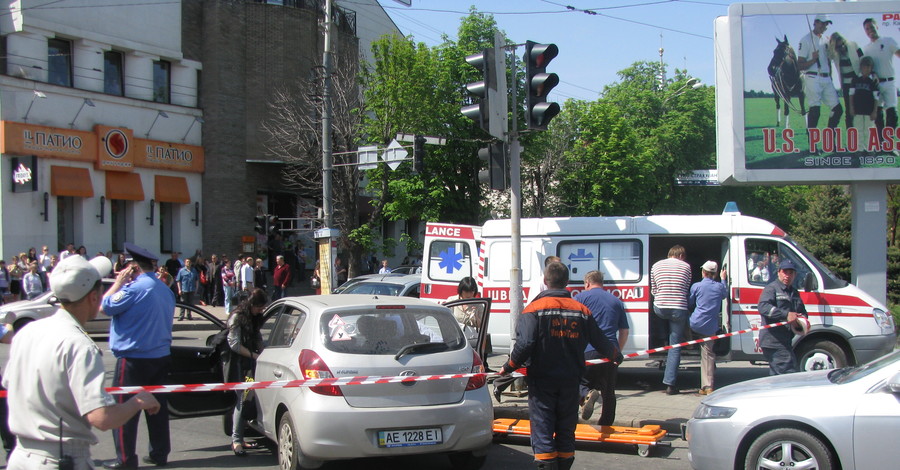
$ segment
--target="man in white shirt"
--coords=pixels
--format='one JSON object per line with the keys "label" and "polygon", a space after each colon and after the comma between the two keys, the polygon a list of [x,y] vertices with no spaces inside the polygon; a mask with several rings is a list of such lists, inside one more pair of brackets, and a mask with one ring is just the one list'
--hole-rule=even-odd
{"label": "man in white shirt", "polygon": [[827,28],[832,22],[827,15],[820,14],[815,17],[812,30],[800,40],[797,51],[799,69],[803,72],[804,93],[808,108],[807,121],[807,128],[817,128],[820,115],[820,110],[823,103],[830,111],[827,127],[834,128],[838,126],[843,112],[837,91],[834,87],[831,74],[831,61],[827,53],[828,36],[823,35]]}
{"label": "man in white shirt", "polygon": [[882,118],[880,111],[875,121],[879,134],[884,127],[896,128],[898,124],[897,103],[898,99],[893,64],[894,57],[900,57],[900,50],[895,39],[888,37],[879,37],[876,21],[868,17],[863,24],[865,32],[871,42],[863,47],[864,55],[871,57],[874,61],[874,73],[878,77],[879,85],[880,105],[885,111],[886,118]]}

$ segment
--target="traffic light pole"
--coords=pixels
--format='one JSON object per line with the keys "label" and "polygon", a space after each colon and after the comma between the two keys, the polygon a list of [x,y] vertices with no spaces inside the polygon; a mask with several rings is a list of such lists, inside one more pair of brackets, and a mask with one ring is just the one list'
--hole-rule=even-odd
{"label": "traffic light pole", "polygon": [[510,72],[512,87],[511,97],[512,101],[512,131],[508,134],[510,165],[510,207],[511,229],[511,241],[510,300],[510,352],[514,346],[516,341],[516,323],[524,306],[521,263],[521,232],[520,228],[521,208],[521,182],[520,161],[521,149],[518,138],[517,74],[516,61],[514,59]]}

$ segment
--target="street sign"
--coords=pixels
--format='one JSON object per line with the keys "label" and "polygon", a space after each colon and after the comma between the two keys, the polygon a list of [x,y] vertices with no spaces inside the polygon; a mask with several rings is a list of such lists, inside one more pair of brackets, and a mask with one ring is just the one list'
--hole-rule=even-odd
{"label": "street sign", "polygon": [[[437,145],[446,145],[447,140],[446,138],[425,136],[424,138],[426,144]],[[396,140],[400,142],[414,142],[415,135],[411,134],[404,134],[398,133],[396,136]]]}
{"label": "street sign", "polygon": [[718,169],[701,169],[699,170],[694,170],[683,173],[675,178],[677,186],[719,186],[720,184],[718,180]]}
{"label": "street sign", "polygon": [[358,161],[360,170],[369,170],[377,168],[378,154],[378,146],[365,146],[363,147],[359,147],[358,152]]}
{"label": "street sign", "polygon": [[396,170],[408,155],[408,151],[396,140],[392,140],[388,147],[383,152],[381,157],[392,170]]}

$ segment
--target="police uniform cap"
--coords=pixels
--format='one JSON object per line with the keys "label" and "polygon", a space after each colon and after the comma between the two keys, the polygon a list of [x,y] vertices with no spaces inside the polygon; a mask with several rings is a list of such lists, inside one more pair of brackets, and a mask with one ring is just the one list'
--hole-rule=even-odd
{"label": "police uniform cap", "polygon": [[143,248],[128,242],[127,241],[124,245],[125,252],[129,254],[135,261],[140,262],[147,263],[151,263],[159,259],[147,250]]}
{"label": "police uniform cap", "polygon": [[109,274],[112,269],[112,262],[104,256],[99,256],[88,261],[80,256],[70,256],[60,262],[52,271],[49,278],[51,289],[56,297],[63,302],[76,302],[85,297],[102,278]]}
{"label": "police uniform cap", "polygon": [[781,270],[788,270],[788,269],[797,271],[797,269],[794,263],[789,259],[786,259],[780,262],[778,269]]}

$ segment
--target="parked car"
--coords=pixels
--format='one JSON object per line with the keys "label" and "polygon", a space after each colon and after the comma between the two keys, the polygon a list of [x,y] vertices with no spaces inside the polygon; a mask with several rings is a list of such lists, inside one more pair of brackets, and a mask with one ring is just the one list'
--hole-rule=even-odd
{"label": "parked car", "polygon": [[[260,389],[255,391],[256,418],[249,425],[277,443],[280,469],[315,468],[327,461],[359,458],[434,453],[447,453],[454,468],[481,468],[492,441],[493,410],[484,376],[469,378],[366,385]],[[480,372],[484,370],[483,362],[468,343],[449,309],[441,305],[404,297],[349,295],[291,297],[280,299],[267,308],[263,328],[265,347],[257,362],[254,378],[258,381],[296,380],[310,378],[376,376],[412,376]]]}
{"label": "parked car", "polygon": [[757,379],[725,387],[704,398],[687,424],[684,434],[689,443],[689,459],[694,469],[714,469],[803,468],[852,470],[856,469],[895,468],[900,460],[900,447],[896,444],[900,421],[900,351],[896,351],[861,366],[791,374]]}
{"label": "parked car", "polygon": [[[3,323],[13,324],[15,332],[31,322],[51,315],[59,309],[59,303],[52,291],[48,291],[33,299],[13,302],[0,306],[0,317]],[[96,318],[88,322],[85,326],[85,330],[88,334],[97,335],[109,335],[110,317],[99,313]],[[103,279],[105,290],[113,283],[113,279]]]}
{"label": "parked car", "polygon": [[[59,301],[50,290],[31,300],[25,300],[13,302],[0,306],[0,317],[3,323],[12,323],[16,332],[33,321],[41,319],[51,315],[59,309]],[[111,318],[100,312],[95,318],[87,322],[84,328],[89,335],[102,336],[109,336]],[[109,288],[115,280],[106,278],[102,280],[104,284],[104,290]],[[176,311],[188,307],[176,302]],[[196,307],[191,311],[197,311]]]}
{"label": "parked car", "polygon": [[397,274],[392,272],[388,274],[376,274],[360,276],[352,279],[341,285],[335,292],[341,294],[357,294],[378,295],[412,297],[418,298],[420,294],[421,274]]}
{"label": "parked car", "polygon": [[391,269],[391,273],[396,274],[421,274],[422,268],[421,266],[407,265],[402,265]]}

